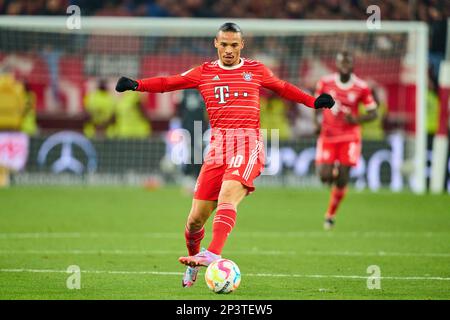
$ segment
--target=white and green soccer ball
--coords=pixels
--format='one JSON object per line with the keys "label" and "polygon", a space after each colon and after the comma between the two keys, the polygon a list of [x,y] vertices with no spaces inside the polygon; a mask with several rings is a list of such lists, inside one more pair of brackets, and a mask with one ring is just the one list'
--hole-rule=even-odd
{"label": "white and green soccer ball", "polygon": [[241,274],[239,268],[236,263],[230,260],[226,259],[220,259],[211,263],[208,267],[205,274],[205,279],[209,289],[216,293],[224,294],[225,293],[230,293],[234,291],[239,287],[241,280]]}

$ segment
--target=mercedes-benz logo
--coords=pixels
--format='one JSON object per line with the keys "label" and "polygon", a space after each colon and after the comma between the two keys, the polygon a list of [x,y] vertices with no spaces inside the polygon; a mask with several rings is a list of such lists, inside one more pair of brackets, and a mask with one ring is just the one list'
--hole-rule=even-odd
{"label": "mercedes-benz logo", "polygon": [[[41,167],[45,165],[49,153],[56,145],[61,145],[61,155],[51,166],[53,173],[60,173],[66,170],[78,174],[82,174],[85,170],[89,173],[95,172],[97,168],[97,157],[95,149],[91,142],[84,136],[76,132],[68,131],[62,131],[47,138],[39,149],[37,161]],[[87,164],[86,169],[82,162],[75,158],[73,154],[73,146],[78,146],[87,155]]]}

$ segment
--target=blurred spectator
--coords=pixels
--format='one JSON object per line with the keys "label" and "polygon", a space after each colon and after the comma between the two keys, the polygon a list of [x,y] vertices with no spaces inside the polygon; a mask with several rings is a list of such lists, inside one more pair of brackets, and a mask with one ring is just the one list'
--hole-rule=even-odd
{"label": "blurred spectator", "polygon": [[0,0],[0,15],[2,15],[6,14],[7,8],[7,1],[5,0]]}
{"label": "blurred spectator", "polygon": [[270,129],[279,130],[279,135],[280,141],[284,141],[291,138],[291,130],[288,119],[287,115],[287,111],[288,107],[284,100],[274,93],[271,92],[261,96],[260,103],[261,112],[260,110],[260,116],[261,128],[267,130],[267,136],[270,140],[271,134]]}
{"label": "blurred spectator", "polygon": [[[362,135],[363,139],[380,141],[384,139],[385,135],[383,125],[388,109],[386,102],[386,97],[382,97],[382,88],[372,88],[372,94],[377,105],[377,117],[373,121],[367,122],[362,124]],[[361,115],[367,112],[361,104],[360,109]]]}
{"label": "blurred spectator", "polygon": [[99,80],[97,89],[87,94],[84,99],[84,105],[90,119],[84,124],[84,134],[90,138],[101,136],[113,136],[112,128],[112,124],[114,120],[115,100],[113,95],[108,91],[106,81],[102,79]]}
{"label": "blurred spectator", "polygon": [[150,136],[152,130],[147,113],[141,101],[141,95],[139,92],[131,91],[127,91],[121,95],[119,100],[115,109],[115,121],[113,129],[111,132],[113,137],[120,138],[146,138]]}
{"label": "blurred spectator", "polygon": [[60,84],[59,79],[60,74],[59,69],[60,65],[59,62],[62,55],[62,51],[58,48],[54,48],[51,44],[45,44],[42,52],[42,56],[47,63],[50,73],[50,81],[51,95],[53,100],[49,109],[58,109],[62,106],[60,105],[61,101],[59,87]]}
{"label": "blurred spectator", "polygon": [[133,16],[132,12],[129,11],[128,4],[123,1],[111,0],[107,0],[109,1],[103,1],[103,7],[102,7],[94,13],[97,16]]}
{"label": "blurred spectator", "polygon": [[[44,5],[42,9],[37,12],[37,14],[42,15],[64,15],[66,14],[66,10],[68,6],[69,5],[67,0],[46,0]],[[27,14],[32,14],[29,12],[27,12]],[[26,1],[29,2],[34,2],[32,1]]]}
{"label": "blurred spectator", "polygon": [[294,119],[294,122],[292,127],[293,133],[294,138],[306,137],[313,137],[317,132],[317,128],[315,124],[315,110],[312,108],[306,108],[300,104],[296,104],[297,114]]}
{"label": "blurred spectator", "polygon": [[155,0],[151,1],[148,1],[147,4],[146,16],[162,17],[166,17],[171,16],[171,14],[169,10],[170,1],[168,0]]}
{"label": "blurred spectator", "polygon": [[21,131],[31,136],[38,133],[38,128],[36,114],[36,95],[30,88],[28,83],[24,83],[25,93],[25,107],[21,129]]}
{"label": "blurred spectator", "polygon": [[445,39],[447,39],[447,21],[448,17],[445,17],[439,9],[434,7],[428,8],[430,20],[430,38],[429,57],[429,61],[431,68],[432,73],[432,77],[438,78],[440,64],[443,59],[445,55],[446,45]]}
{"label": "blurred spectator", "polygon": [[426,109],[427,113],[426,117],[427,121],[427,134],[430,141],[436,132],[438,127],[439,121],[439,98],[437,92],[438,85],[436,79],[430,75],[428,82],[428,87],[426,99]]}
{"label": "blurred spectator", "polygon": [[20,131],[22,126],[23,117],[26,106],[26,95],[23,84],[19,82],[10,74],[0,74],[0,131]]}
{"label": "blurred spectator", "polygon": [[[181,127],[189,132],[191,137],[188,148],[190,149],[191,161],[183,167],[183,173],[186,175],[196,179],[201,169],[201,163],[196,164],[194,156],[196,153],[202,155],[203,134],[208,128],[205,112],[206,108],[202,97],[198,90],[191,89],[181,91],[181,99],[178,105],[178,114],[181,120]],[[195,125],[199,126],[196,131]]]}
{"label": "blurred spectator", "polygon": [[[19,82],[10,74],[0,74],[0,131],[20,131],[22,124],[26,100],[24,86]],[[10,168],[0,165],[0,187],[4,187],[9,185],[10,177]]]}

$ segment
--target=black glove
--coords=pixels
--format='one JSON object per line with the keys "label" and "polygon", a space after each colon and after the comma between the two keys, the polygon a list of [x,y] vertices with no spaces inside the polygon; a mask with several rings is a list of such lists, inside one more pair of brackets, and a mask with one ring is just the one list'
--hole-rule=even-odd
{"label": "black glove", "polygon": [[115,90],[118,92],[123,92],[129,90],[136,90],[138,86],[138,83],[135,81],[126,77],[121,77],[117,82]]}
{"label": "black glove", "polygon": [[331,108],[334,106],[335,102],[332,97],[331,95],[324,93],[317,97],[314,103],[314,105],[315,109],[326,108],[330,109]]}

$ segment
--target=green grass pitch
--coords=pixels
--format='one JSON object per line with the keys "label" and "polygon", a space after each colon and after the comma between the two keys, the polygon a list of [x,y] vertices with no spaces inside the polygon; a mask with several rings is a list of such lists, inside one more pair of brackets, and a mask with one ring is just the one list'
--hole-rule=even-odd
{"label": "green grass pitch", "polygon": [[[184,267],[177,262],[178,256],[186,254],[183,232],[191,198],[176,188],[165,188],[153,191],[137,188],[99,187],[14,187],[0,190],[0,299],[274,299],[450,299],[450,197],[446,195],[438,196],[383,192],[377,193],[350,191],[340,209],[335,230],[328,232],[322,230],[323,214],[328,202],[328,190],[321,190],[260,188],[239,206],[237,224],[224,249],[223,256],[236,262],[242,271],[242,282],[237,291],[227,295],[217,295],[207,290],[202,271],[195,287],[188,289],[181,288],[181,277]],[[68,290],[66,282],[70,274],[65,272],[71,264],[81,268],[81,289]],[[381,271],[380,289],[369,289],[370,275],[367,270],[370,265],[377,265]],[[206,228],[205,247],[211,238],[211,218]]]}

